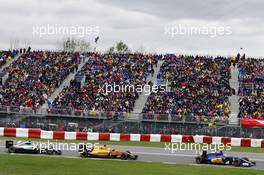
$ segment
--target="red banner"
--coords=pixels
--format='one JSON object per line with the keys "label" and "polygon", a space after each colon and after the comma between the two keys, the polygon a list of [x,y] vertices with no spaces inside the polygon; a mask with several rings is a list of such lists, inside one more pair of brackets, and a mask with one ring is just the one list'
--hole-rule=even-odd
{"label": "red banner", "polygon": [[250,119],[241,119],[241,123],[243,127],[247,127],[251,128],[256,127],[263,127],[264,129],[264,120]]}

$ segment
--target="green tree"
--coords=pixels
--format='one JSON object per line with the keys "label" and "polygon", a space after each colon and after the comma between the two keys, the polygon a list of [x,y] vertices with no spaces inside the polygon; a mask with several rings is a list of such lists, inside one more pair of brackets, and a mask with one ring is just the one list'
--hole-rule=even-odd
{"label": "green tree", "polygon": [[113,52],[122,53],[129,53],[130,51],[130,50],[127,45],[128,44],[126,44],[122,41],[118,41],[120,42],[117,42],[107,50],[107,53],[115,53]]}
{"label": "green tree", "polygon": [[110,47],[107,51],[107,53],[114,53],[115,51],[115,46]]}
{"label": "green tree", "polygon": [[116,43],[116,51],[120,53],[125,53],[129,52],[128,46],[122,41],[120,41]]}
{"label": "green tree", "polygon": [[80,40],[72,38],[67,38],[67,39],[63,41],[63,49],[64,51],[68,51],[72,52],[74,51],[83,52],[87,52],[91,50],[90,45],[90,43],[84,40]]}

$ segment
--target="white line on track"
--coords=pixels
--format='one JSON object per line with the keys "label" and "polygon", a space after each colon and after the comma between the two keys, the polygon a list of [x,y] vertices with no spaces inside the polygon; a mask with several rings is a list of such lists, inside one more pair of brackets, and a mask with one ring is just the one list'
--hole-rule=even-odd
{"label": "white line on track", "polygon": [[157,153],[143,152],[132,152],[136,154],[148,155],[152,155],[165,156],[175,156],[190,157],[194,157],[194,155],[179,154],[171,153],[172,154],[164,153]]}

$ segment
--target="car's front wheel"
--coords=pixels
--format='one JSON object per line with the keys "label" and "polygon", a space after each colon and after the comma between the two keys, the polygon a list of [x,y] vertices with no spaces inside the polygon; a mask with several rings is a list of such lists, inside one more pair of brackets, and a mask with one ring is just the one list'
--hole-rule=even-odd
{"label": "car's front wheel", "polygon": [[133,160],[137,160],[138,159],[138,155],[134,155],[132,159]]}
{"label": "car's front wheel", "polygon": [[61,155],[62,153],[61,149],[60,151],[59,149],[56,153],[57,155]]}

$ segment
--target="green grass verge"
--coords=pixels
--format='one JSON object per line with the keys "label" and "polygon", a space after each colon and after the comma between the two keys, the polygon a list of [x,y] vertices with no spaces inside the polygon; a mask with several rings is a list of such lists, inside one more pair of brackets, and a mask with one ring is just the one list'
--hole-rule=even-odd
{"label": "green grass verge", "polygon": [[163,174],[170,175],[214,175],[230,174],[235,175],[263,175],[264,171],[258,170],[249,169],[241,168],[230,168],[202,166],[184,165],[177,165],[157,163],[151,163],[136,161],[122,161],[100,160],[79,159],[75,159],[58,157],[42,157],[34,156],[12,155],[0,155],[0,175],[27,175],[31,174],[44,175],[57,175],[61,174],[66,175],[78,175],[82,174],[89,175],[130,175],[134,174],[151,175],[159,175]]}
{"label": "green grass verge", "polygon": [[[157,142],[129,142],[123,141],[119,142],[115,141],[89,141],[71,140],[56,140],[58,142],[69,143],[88,143],[86,142],[93,143],[98,143],[104,145],[113,145],[128,146],[132,146],[147,147],[165,148],[165,143]],[[245,147],[232,147],[231,152],[241,152],[258,153],[264,153],[264,148]],[[16,140],[25,141],[30,139],[26,138],[22,138],[8,137],[0,137],[0,140]],[[46,141],[46,139],[31,139],[29,140],[35,141]],[[54,142],[55,140],[51,140]]]}

